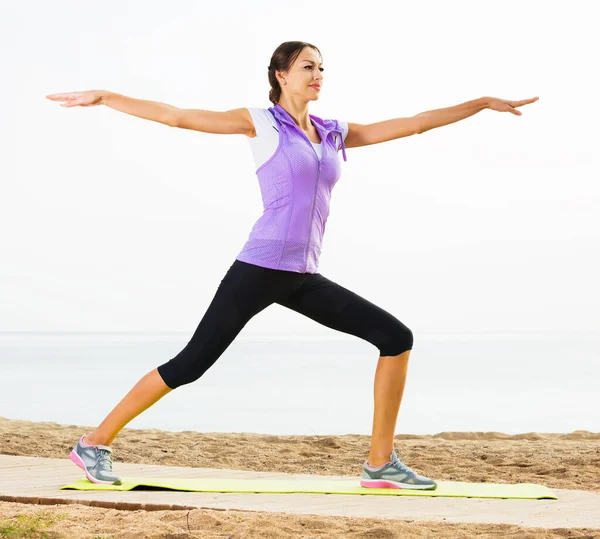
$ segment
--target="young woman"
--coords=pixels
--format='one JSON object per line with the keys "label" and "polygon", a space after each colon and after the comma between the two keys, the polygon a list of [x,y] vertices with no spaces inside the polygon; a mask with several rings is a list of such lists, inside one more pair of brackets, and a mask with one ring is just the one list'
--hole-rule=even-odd
{"label": "young woman", "polygon": [[411,330],[391,314],[317,272],[331,192],[341,173],[339,150],[346,161],[345,149],[375,144],[420,133],[464,119],[486,108],[521,115],[515,108],[534,102],[539,98],[515,101],[484,97],[455,106],[365,125],[324,119],[309,114],[308,104],[318,99],[323,83],[322,56],[316,46],[304,42],[283,42],[273,53],[267,73],[271,87],[269,98],[274,106],[267,109],[240,108],[222,112],[182,109],[164,103],[141,100],[101,90],[56,94],[45,96],[65,107],[106,105],[119,111],[174,127],[218,134],[243,134],[248,136],[253,150],[265,210],[254,226],[245,245],[225,275],[192,338],[178,355],[143,376],[94,431],[81,437],[71,452],[71,460],[85,471],[87,478],[94,483],[120,484],[120,478],[112,471],[111,444],[119,432],[133,419],[175,388],[196,381],[215,363],[251,318],[273,303],[292,309],[328,327],[364,339],[379,349],[374,385],[374,414],[370,452],[363,466],[361,486],[420,489],[436,489],[436,482],[417,473],[400,461],[394,447],[394,432],[405,383],[413,336]]}

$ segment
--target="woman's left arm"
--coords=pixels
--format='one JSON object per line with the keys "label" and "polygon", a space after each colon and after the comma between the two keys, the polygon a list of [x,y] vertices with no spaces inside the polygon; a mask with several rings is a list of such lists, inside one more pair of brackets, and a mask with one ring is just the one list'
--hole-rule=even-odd
{"label": "woman's left arm", "polygon": [[492,97],[483,97],[450,107],[428,111],[418,114],[414,118],[418,119],[418,134],[425,132],[431,129],[439,127],[453,123],[471,116],[487,108],[502,112],[509,112],[520,116],[522,113],[515,108],[538,101],[538,97],[518,101],[501,99]]}
{"label": "woman's left arm", "polygon": [[426,111],[411,117],[403,117],[370,124],[359,124],[349,123],[349,130],[345,142],[345,147],[349,148],[370,145],[416,134],[420,134],[432,129],[453,123],[471,116],[487,108],[502,112],[509,112],[520,116],[521,112],[514,109],[538,101],[538,97],[518,101],[501,99],[492,97],[483,97],[454,106]]}

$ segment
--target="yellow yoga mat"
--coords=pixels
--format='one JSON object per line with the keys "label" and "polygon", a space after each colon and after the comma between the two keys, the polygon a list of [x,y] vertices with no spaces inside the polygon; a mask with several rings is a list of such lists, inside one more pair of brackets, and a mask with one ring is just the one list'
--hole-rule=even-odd
{"label": "yellow yoga mat", "polygon": [[511,484],[471,483],[447,481],[439,481],[436,490],[421,490],[361,487],[359,478],[346,480],[308,479],[236,479],[214,478],[161,478],[122,478],[122,485],[105,485],[92,483],[86,479],[61,487],[61,489],[126,491],[134,489],[161,489],[181,491],[235,493],[277,493],[286,494],[299,493],[332,494],[381,495],[410,496],[530,499],[559,499],[547,486],[529,483]]}

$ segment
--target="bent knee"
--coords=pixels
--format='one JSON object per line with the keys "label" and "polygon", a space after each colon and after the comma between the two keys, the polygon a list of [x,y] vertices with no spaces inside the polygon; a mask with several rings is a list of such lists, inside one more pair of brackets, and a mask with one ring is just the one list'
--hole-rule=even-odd
{"label": "bent knee", "polygon": [[407,351],[412,350],[414,339],[412,331],[408,327],[404,326],[400,328],[396,328],[393,332],[386,333],[385,338],[376,345],[378,348],[381,356],[397,356]]}

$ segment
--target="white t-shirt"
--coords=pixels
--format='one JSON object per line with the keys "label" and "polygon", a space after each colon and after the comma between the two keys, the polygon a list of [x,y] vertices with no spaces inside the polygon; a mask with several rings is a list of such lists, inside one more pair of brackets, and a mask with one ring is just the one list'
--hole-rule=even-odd
{"label": "white t-shirt", "polygon": [[[247,108],[252,118],[256,132],[256,136],[249,139],[255,162],[256,170],[270,159],[276,150],[279,142],[279,132],[275,129],[277,125],[275,118],[268,109],[256,108]],[[315,143],[311,141],[319,159],[322,159],[322,143]],[[348,123],[340,120],[339,124],[343,131],[343,138],[346,138],[348,131]],[[336,140],[338,151],[341,147],[341,141]],[[339,134],[335,136],[339,139]]]}

